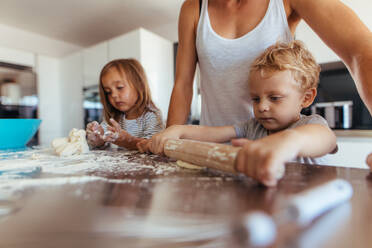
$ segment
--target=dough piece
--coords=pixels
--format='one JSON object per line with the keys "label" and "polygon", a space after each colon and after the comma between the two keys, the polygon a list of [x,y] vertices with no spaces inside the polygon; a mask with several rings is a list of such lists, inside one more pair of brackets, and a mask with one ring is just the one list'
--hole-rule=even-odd
{"label": "dough piece", "polygon": [[80,130],[73,128],[70,132],[68,137],[61,138],[57,138],[52,141],[52,146],[57,154],[60,156],[65,157],[82,154],[89,152],[89,147],[86,140],[86,134],[85,130],[81,129]]}
{"label": "dough piece", "polygon": [[206,167],[203,167],[193,164],[180,160],[177,160],[176,163],[178,166],[183,168],[197,170],[201,170]]}

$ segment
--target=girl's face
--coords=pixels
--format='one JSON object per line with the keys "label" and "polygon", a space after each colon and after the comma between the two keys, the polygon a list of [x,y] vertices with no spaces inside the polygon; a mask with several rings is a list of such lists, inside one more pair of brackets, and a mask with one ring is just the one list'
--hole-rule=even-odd
{"label": "girl's face", "polygon": [[126,78],[124,73],[123,78],[116,68],[110,68],[107,72],[102,78],[102,85],[104,90],[108,97],[110,104],[116,109],[120,111],[125,113],[127,119],[133,118],[137,118],[134,108],[136,102],[138,98],[138,94],[136,90],[132,85]]}
{"label": "girl's face", "polygon": [[249,85],[251,98],[253,106],[255,117],[259,123],[260,123],[267,129],[271,131],[279,131],[286,128],[299,119],[301,110],[304,106],[304,94],[293,78],[290,71],[286,70],[286,71],[275,72],[274,74],[268,77],[262,77],[259,71],[251,72]]}

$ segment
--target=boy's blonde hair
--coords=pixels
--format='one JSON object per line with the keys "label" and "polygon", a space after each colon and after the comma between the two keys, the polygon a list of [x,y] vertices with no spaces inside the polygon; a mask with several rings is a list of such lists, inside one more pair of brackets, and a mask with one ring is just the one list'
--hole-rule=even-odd
{"label": "boy's blonde hair", "polygon": [[306,48],[303,42],[295,40],[289,43],[279,42],[266,49],[251,65],[250,72],[255,71],[261,72],[261,75],[271,74],[278,71],[290,70],[296,82],[298,82],[303,90],[318,87],[320,67],[316,62],[313,56]]}
{"label": "boy's blonde hair", "polygon": [[118,122],[123,113],[112,106],[108,100],[108,96],[103,87],[102,78],[112,69],[116,69],[122,77],[126,79],[128,83],[132,85],[137,92],[138,96],[138,100],[136,102],[134,107],[136,112],[141,115],[145,112],[149,111],[153,112],[158,109],[153,103],[150,90],[145,72],[141,64],[135,59],[129,58],[131,59],[120,59],[114,60],[106,64],[103,68],[100,74],[99,90],[101,101],[103,105],[103,112],[104,118],[108,123],[110,118],[114,118]]}

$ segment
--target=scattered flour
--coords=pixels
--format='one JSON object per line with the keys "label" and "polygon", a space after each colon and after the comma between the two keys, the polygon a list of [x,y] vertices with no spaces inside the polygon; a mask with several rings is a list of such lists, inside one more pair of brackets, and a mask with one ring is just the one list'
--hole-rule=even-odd
{"label": "scattered flour", "polygon": [[[0,179],[0,193],[7,191],[16,191],[31,187],[45,187],[69,184],[82,184],[93,181],[99,181],[117,183],[130,183],[146,179],[141,179],[150,176],[165,175],[179,171],[180,169],[167,159],[154,155],[147,155],[141,154],[136,151],[112,150],[94,150],[89,153],[70,156],[68,157],[60,157],[55,154],[54,150],[50,148],[44,149],[38,149],[15,152],[0,152],[0,170],[23,169],[28,169],[41,166],[42,174],[39,178],[20,179],[4,178]],[[133,178],[138,175],[142,175],[139,179]]]}

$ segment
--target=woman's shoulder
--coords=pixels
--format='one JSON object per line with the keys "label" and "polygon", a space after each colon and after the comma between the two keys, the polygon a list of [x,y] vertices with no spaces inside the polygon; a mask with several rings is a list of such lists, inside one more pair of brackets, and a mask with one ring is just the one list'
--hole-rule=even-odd
{"label": "woman's shoulder", "polygon": [[197,23],[199,16],[199,0],[185,0],[183,4],[182,5],[180,12],[180,17],[178,17],[182,20],[192,21],[196,21]]}
{"label": "woman's shoulder", "polygon": [[199,7],[199,0],[185,0],[182,5],[181,10],[182,11],[197,11]]}

